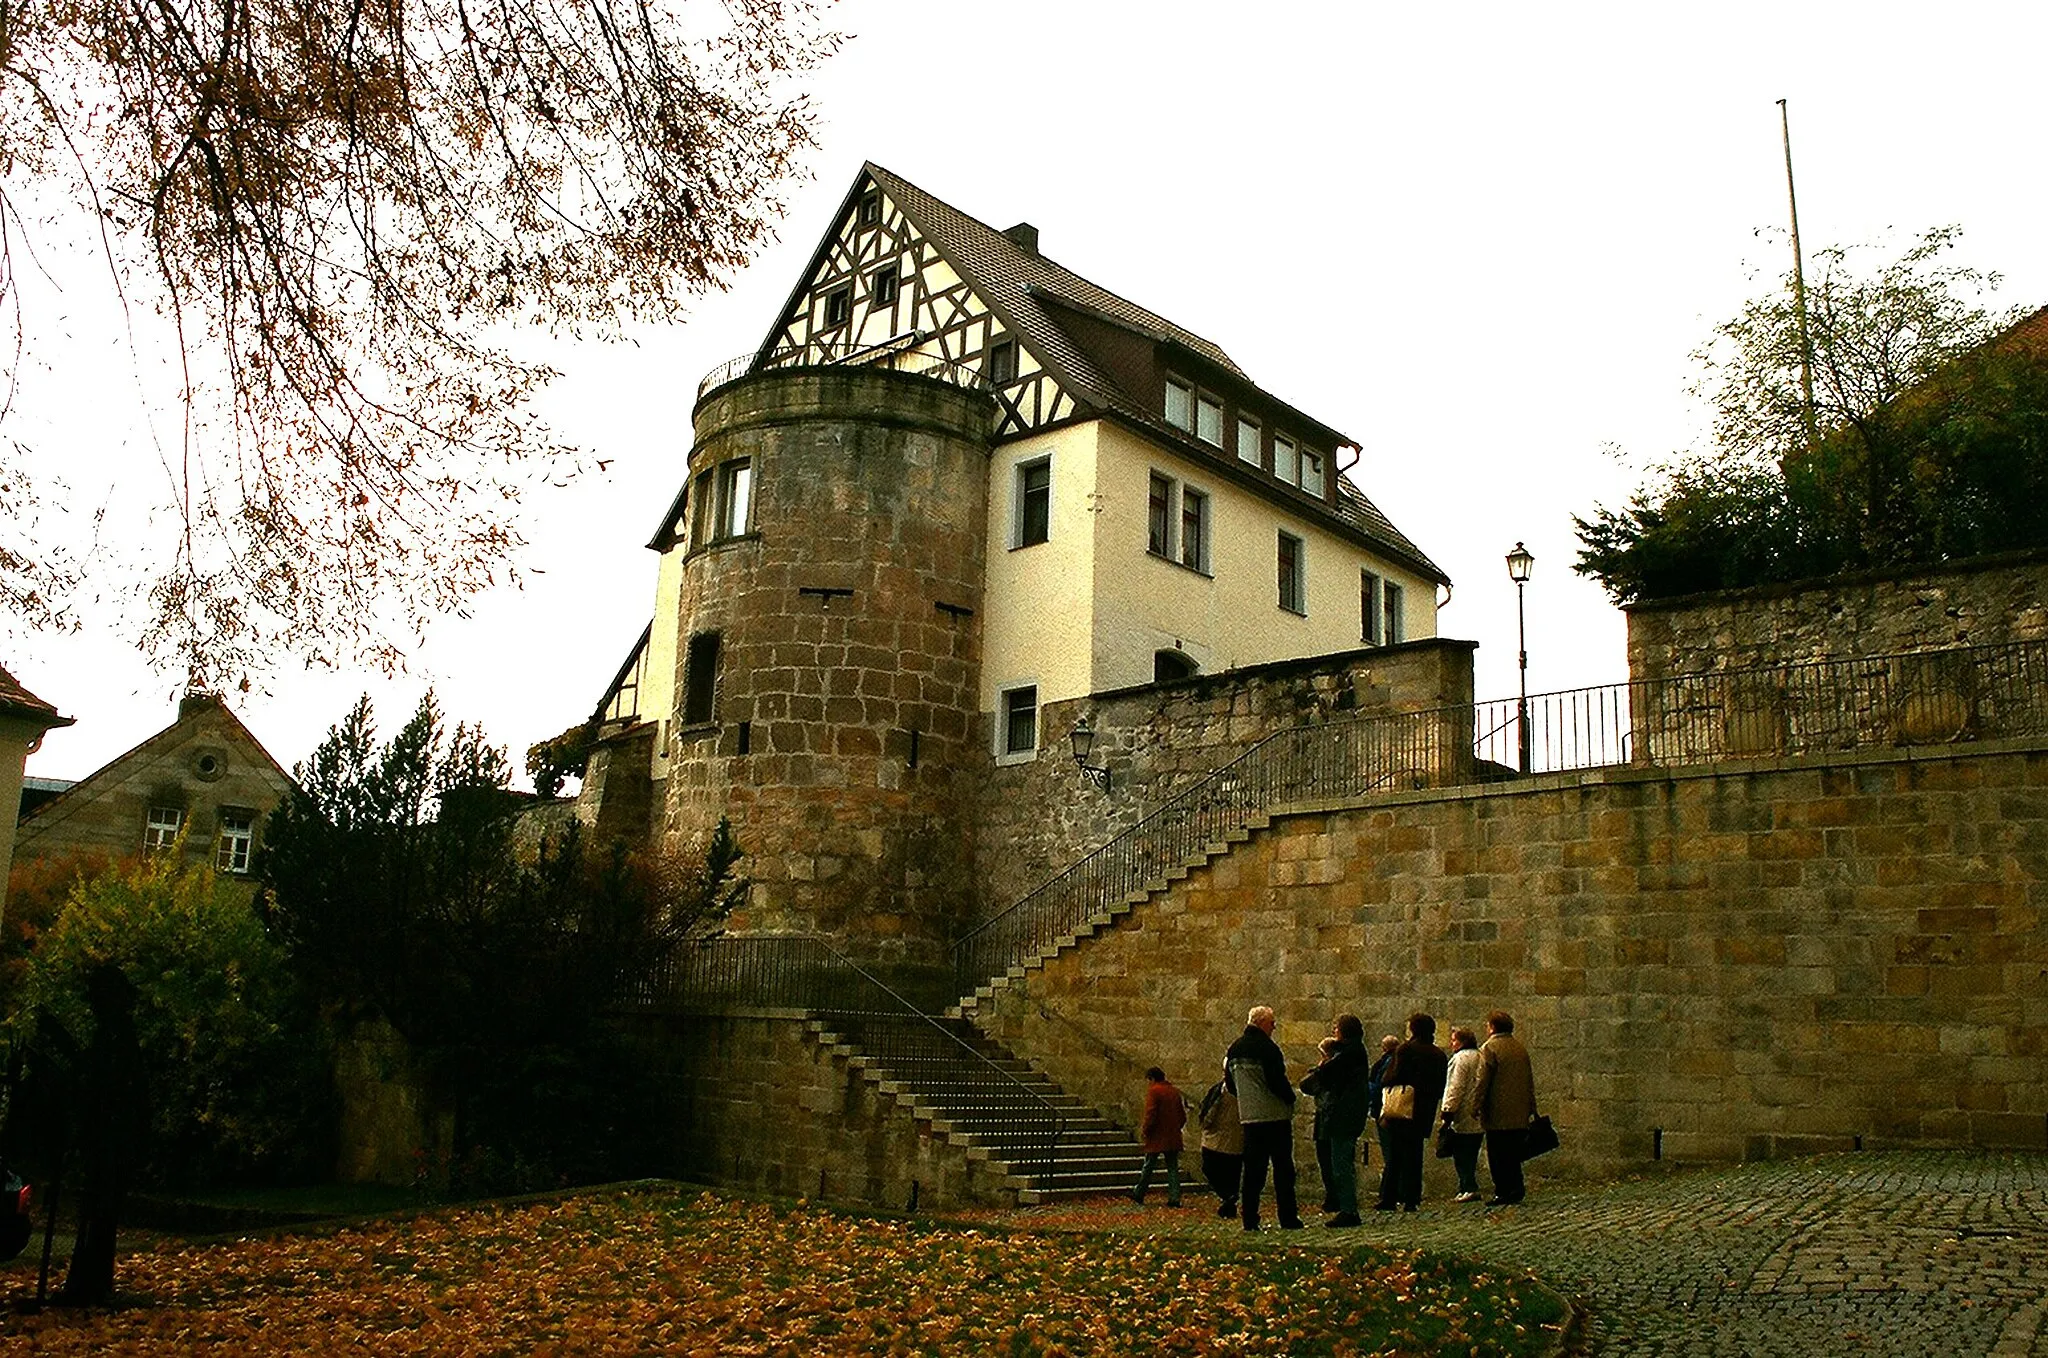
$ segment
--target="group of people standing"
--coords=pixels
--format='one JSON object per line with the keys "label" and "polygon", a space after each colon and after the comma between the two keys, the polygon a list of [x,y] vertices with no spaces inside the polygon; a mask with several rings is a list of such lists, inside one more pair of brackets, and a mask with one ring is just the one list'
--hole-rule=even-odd
{"label": "group of people standing", "polygon": [[[1365,1049],[1363,1025],[1355,1015],[1339,1014],[1320,1046],[1320,1061],[1299,1083],[1314,1102],[1314,1139],[1330,1227],[1358,1226],[1360,1148],[1368,1125],[1376,1128],[1383,1159],[1376,1210],[1417,1210],[1422,1197],[1423,1162],[1433,1126],[1440,1129],[1458,1174],[1457,1202],[1478,1201],[1477,1164],[1483,1145],[1494,1190],[1487,1206],[1518,1204],[1527,1192],[1522,1169],[1527,1131],[1536,1114],[1531,1062],[1508,1013],[1497,1010],[1488,1016],[1483,1044],[1467,1028],[1452,1028],[1449,1053],[1435,1045],[1436,1021],[1425,1012],[1410,1015],[1406,1039],[1384,1036],[1377,1059]],[[1273,1034],[1276,1013],[1264,1004],[1250,1010],[1244,1032],[1226,1051],[1223,1078],[1206,1092],[1198,1109],[1204,1175],[1221,1200],[1217,1215],[1239,1214],[1244,1230],[1259,1230],[1261,1198],[1270,1172],[1277,1216],[1283,1230],[1303,1227],[1297,1206],[1293,1122],[1298,1097]],[[1145,1167],[1131,1195],[1141,1202],[1158,1165],[1166,1164],[1170,1205],[1180,1205],[1179,1157],[1186,1114],[1179,1093],[1156,1067],[1150,1071],[1144,1121]]]}

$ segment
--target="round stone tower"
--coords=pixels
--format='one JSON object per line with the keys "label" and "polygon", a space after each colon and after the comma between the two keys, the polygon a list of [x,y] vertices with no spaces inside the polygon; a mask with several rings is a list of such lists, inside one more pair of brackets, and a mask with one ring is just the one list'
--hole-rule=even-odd
{"label": "round stone tower", "polygon": [[914,969],[936,964],[970,901],[975,740],[993,399],[933,377],[860,366],[761,371],[710,391],[697,405],[686,512],[691,532],[680,585],[675,694],[664,826],[671,847],[697,843],[722,814],[729,817],[747,855],[740,866],[756,883],[735,932],[820,932],[860,959]]}

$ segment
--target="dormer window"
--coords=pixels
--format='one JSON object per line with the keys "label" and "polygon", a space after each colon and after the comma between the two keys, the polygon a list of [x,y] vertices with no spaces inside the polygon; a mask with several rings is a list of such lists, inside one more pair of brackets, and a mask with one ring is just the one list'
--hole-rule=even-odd
{"label": "dormer window", "polygon": [[1320,453],[1303,448],[1300,453],[1300,486],[1306,492],[1321,499],[1325,492],[1323,459]]}
{"label": "dormer window", "polygon": [[1263,466],[1261,425],[1256,420],[1246,417],[1240,417],[1237,424],[1236,452],[1240,461],[1255,467]]}
{"label": "dormer window", "polygon": [[1194,427],[1194,411],[1195,391],[1192,385],[1170,375],[1165,382],[1164,414],[1166,422],[1173,427],[1191,432]]}
{"label": "dormer window", "polygon": [[1299,448],[1292,437],[1276,433],[1273,442],[1273,474],[1278,480],[1291,485],[1297,483],[1299,475]]}
{"label": "dormer window", "polygon": [[1195,433],[1198,439],[1220,449],[1224,442],[1224,414],[1221,400],[1203,391],[1197,396]]}

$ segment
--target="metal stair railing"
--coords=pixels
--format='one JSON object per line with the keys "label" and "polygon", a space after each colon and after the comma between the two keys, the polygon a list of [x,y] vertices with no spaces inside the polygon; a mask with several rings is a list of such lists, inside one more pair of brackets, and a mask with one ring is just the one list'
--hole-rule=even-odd
{"label": "metal stair railing", "polygon": [[1664,766],[2048,734],[2048,641],[2026,641],[1689,674],[1405,713],[1354,716],[1277,731],[1175,794],[1150,814],[967,934],[954,946],[955,985],[963,995],[1101,917],[1114,906],[1259,817],[1294,805],[1364,796],[1376,791],[1456,786],[1516,778],[1523,719],[1528,721],[1532,775],[1623,765]]}
{"label": "metal stair railing", "polygon": [[959,1059],[962,1055],[991,1082],[1010,1091],[1015,1103],[1008,1118],[1043,1135],[1036,1187],[1050,1185],[1068,1116],[1049,1099],[825,940],[815,935],[767,935],[708,939],[676,950],[636,997],[642,1006],[690,1012],[724,1012],[747,1007],[795,1009],[828,1021],[843,1018],[863,1050],[885,1068],[901,1073],[914,1062],[927,1059],[933,1034],[944,1037],[939,1049]]}

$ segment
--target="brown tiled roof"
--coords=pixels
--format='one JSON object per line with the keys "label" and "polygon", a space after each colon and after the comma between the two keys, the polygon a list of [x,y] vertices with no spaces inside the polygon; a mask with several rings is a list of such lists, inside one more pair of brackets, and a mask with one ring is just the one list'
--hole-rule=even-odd
{"label": "brown tiled roof", "polygon": [[[1185,436],[1165,423],[1150,401],[1128,391],[1072,338],[1058,318],[1061,308],[1126,328],[1155,342],[1180,348],[1231,376],[1334,443],[1356,447],[1355,441],[1260,390],[1220,346],[1081,276],[870,161],[863,170],[974,287],[976,291],[1079,402],[1143,426],[1153,436],[1175,446],[1189,443]],[[1320,508],[1426,576],[1447,584],[1450,578],[1353,484],[1339,476],[1334,506]],[[1309,512],[1315,501],[1303,498],[1300,510]]]}
{"label": "brown tiled roof", "polygon": [[0,667],[0,714],[42,721],[46,729],[73,725],[75,719],[59,715],[55,707],[26,689],[4,667]]}

